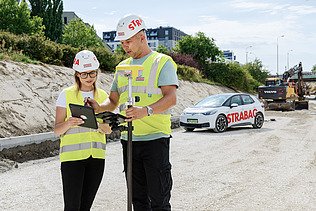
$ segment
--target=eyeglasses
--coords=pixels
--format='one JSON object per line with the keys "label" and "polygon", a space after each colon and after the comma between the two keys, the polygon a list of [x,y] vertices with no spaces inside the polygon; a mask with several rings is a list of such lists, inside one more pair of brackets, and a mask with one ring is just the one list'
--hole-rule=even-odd
{"label": "eyeglasses", "polygon": [[85,79],[88,77],[89,74],[90,78],[95,78],[97,75],[97,71],[92,71],[90,72],[87,73],[87,72],[78,73],[80,74],[80,78]]}

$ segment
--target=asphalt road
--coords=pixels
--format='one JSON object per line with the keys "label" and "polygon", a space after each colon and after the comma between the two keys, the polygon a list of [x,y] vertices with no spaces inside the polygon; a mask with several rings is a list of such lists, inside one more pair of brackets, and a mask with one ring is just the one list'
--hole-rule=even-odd
{"label": "asphalt road", "polygon": [[[296,210],[316,210],[316,106],[312,103],[310,111],[280,112],[267,112],[266,119],[263,128],[258,130],[247,127],[231,129],[221,134],[206,130],[199,130],[192,132],[185,132],[181,129],[174,130],[171,145],[171,155],[173,179],[174,180],[171,203],[174,210]],[[63,210],[62,189],[58,157],[49,158],[20,164],[19,167],[0,174],[0,210]],[[125,179],[123,173],[121,149],[120,143],[108,143],[107,148],[107,167],[92,210],[126,210],[126,194]]]}

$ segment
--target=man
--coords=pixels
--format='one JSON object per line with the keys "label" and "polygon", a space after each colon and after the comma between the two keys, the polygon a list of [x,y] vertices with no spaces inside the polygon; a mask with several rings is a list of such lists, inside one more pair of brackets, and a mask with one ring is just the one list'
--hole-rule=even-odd
{"label": "man", "polygon": [[[176,90],[178,86],[178,80],[176,72],[176,65],[171,57],[152,51],[149,47],[147,41],[144,22],[139,16],[133,15],[128,15],[120,20],[117,27],[117,34],[115,39],[120,41],[124,50],[130,57],[119,64],[143,65],[144,70],[139,72],[137,77],[132,81],[133,91],[133,96],[140,96],[140,101],[135,103],[133,107],[127,109],[125,115],[130,119],[127,121],[133,121],[133,135],[132,139],[133,143],[132,167],[133,205],[135,211],[142,210],[171,210],[171,206],[169,202],[171,196],[170,192],[172,187],[171,166],[169,159],[169,151],[171,132],[171,116],[168,109],[176,104]],[[127,101],[127,79],[116,73],[107,103],[101,105],[91,102],[97,113],[107,110],[113,110]],[[121,141],[123,148],[124,169],[126,173],[127,165],[127,133],[122,133]]]}

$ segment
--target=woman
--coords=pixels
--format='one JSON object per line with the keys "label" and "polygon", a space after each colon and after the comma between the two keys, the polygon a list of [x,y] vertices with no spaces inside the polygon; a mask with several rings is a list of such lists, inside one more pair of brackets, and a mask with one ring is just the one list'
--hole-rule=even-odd
{"label": "woman", "polygon": [[104,102],[108,96],[103,90],[96,88],[96,82],[98,73],[99,63],[93,52],[87,50],[83,50],[76,54],[73,65],[75,81],[75,85],[67,88],[62,91],[57,99],[56,108],[56,115],[54,133],[61,136],[60,149],[61,170],[63,187],[64,203],[65,205],[64,210],[90,210],[94,199],[102,179],[105,165],[105,134],[100,131],[101,130],[106,133],[110,133],[110,126],[103,124],[99,124],[99,130],[95,130],[79,126],[85,121],[80,118],[71,117],[71,113],[69,107],[69,103],[84,105],[84,101],[90,97],[100,103]]}

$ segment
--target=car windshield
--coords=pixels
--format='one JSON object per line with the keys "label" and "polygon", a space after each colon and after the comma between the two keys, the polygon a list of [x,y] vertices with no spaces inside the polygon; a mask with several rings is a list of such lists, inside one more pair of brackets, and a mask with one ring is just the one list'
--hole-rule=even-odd
{"label": "car windshield", "polygon": [[221,95],[213,95],[211,96],[210,96],[202,100],[195,105],[195,107],[218,107],[222,106],[222,105],[228,97],[229,96]]}

